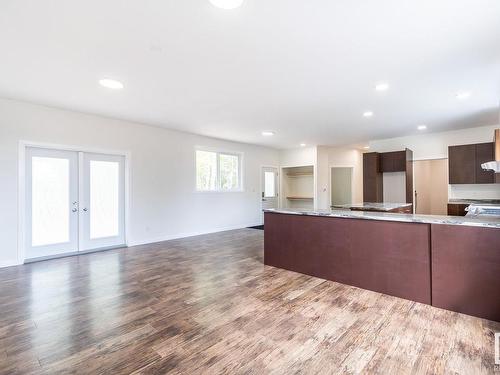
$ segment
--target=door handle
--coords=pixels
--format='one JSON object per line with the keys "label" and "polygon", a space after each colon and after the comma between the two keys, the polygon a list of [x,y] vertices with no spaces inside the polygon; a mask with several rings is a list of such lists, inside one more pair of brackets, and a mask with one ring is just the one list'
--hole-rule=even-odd
{"label": "door handle", "polygon": [[86,212],[89,210],[87,208],[83,208],[83,211]]}
{"label": "door handle", "polygon": [[78,211],[78,209],[77,208],[73,208],[72,211],[74,213]]}

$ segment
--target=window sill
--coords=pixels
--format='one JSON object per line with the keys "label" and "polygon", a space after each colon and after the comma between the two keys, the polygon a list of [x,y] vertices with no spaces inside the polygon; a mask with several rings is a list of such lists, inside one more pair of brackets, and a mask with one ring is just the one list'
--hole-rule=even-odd
{"label": "window sill", "polygon": [[200,194],[206,193],[210,194],[217,193],[243,193],[246,191],[243,189],[239,189],[237,190],[195,190],[195,193],[202,193]]}

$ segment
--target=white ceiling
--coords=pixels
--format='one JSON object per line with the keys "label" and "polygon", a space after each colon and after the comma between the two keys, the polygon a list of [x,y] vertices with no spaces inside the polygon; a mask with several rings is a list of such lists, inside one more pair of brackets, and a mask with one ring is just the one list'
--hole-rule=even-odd
{"label": "white ceiling", "polygon": [[[223,10],[213,7],[208,0],[1,0],[0,7],[0,96],[31,101],[49,105],[136,121],[215,137],[282,148],[295,147],[302,142],[309,144],[344,144],[417,133],[416,126],[425,122],[430,132],[498,123],[498,109],[500,93],[500,0],[246,0],[241,9]],[[98,86],[98,80],[105,77],[114,78],[126,84],[123,91],[112,91]],[[374,84],[386,80],[392,87],[385,93],[375,93]],[[473,95],[461,102],[454,97],[459,90],[470,90]],[[275,137],[261,137],[261,130],[275,130]],[[366,109],[375,112],[374,118],[366,119],[361,115]]]}

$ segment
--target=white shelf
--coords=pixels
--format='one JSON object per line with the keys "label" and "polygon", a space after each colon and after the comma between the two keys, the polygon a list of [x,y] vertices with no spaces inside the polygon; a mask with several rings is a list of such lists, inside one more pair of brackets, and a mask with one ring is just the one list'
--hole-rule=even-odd
{"label": "white shelf", "polygon": [[294,178],[299,177],[313,177],[313,172],[291,172],[287,173],[287,176],[290,177]]}

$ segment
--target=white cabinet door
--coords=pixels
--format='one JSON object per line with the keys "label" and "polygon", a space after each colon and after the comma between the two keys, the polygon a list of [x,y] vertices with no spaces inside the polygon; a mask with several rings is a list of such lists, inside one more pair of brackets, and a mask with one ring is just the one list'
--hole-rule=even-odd
{"label": "white cabinet door", "polygon": [[26,157],[26,221],[25,225],[26,231],[26,259],[39,258],[78,251],[78,152],[53,150],[38,148],[27,148]]}
{"label": "white cabinet door", "polygon": [[125,244],[125,161],[123,156],[108,155],[87,153],[81,153],[80,157],[82,167],[80,183],[80,251],[119,246]]}

